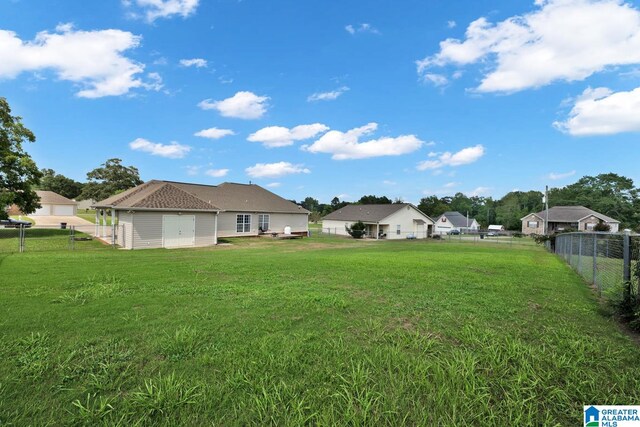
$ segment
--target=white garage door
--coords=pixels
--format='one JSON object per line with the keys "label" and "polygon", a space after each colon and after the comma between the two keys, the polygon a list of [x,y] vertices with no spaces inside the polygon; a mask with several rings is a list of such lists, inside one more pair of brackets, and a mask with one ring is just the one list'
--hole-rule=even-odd
{"label": "white garage door", "polygon": [[74,214],[74,206],[72,205],[53,205],[53,210],[52,214],[55,215],[73,216]]}
{"label": "white garage door", "polygon": [[193,246],[195,245],[195,216],[191,215],[163,215],[163,247],[167,248]]}
{"label": "white garage door", "polygon": [[38,209],[33,213],[30,215],[37,216],[51,215],[51,205],[43,204],[41,208]]}

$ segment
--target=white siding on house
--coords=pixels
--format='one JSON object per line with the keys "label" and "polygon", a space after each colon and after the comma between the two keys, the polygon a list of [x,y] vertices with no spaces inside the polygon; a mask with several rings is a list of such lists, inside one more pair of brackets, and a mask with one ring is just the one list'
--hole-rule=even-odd
{"label": "white siding on house", "polygon": [[[408,235],[412,234],[417,238],[426,238],[429,230],[429,225],[433,226],[433,221],[417,210],[410,206],[406,206],[381,221],[379,229],[381,233],[386,234],[385,239],[406,239]],[[345,236],[349,235],[344,226],[349,226],[358,221],[327,220],[323,220],[322,226],[323,232],[333,234]],[[375,224],[371,227],[372,235],[374,238],[377,228]],[[421,220],[426,223],[422,224],[413,220]],[[397,234],[398,224],[400,227],[400,234]]]}
{"label": "white siding on house", "polygon": [[52,215],[69,216],[75,216],[76,214],[76,206],[74,205],[52,205]]}
{"label": "white siding on house", "polygon": [[[237,212],[223,212],[219,214],[218,225],[218,237],[254,236],[259,234],[259,215],[265,213]],[[269,213],[269,232],[279,233],[283,233],[286,226],[291,227],[293,233],[306,233],[308,230],[308,215],[305,213],[297,214]],[[238,214],[245,215],[251,215],[250,232],[236,232],[237,218]]]}

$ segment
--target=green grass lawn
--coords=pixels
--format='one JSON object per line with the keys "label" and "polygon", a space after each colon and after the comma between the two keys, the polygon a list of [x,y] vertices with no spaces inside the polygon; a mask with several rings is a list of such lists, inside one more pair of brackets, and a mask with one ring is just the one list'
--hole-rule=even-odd
{"label": "green grass lawn", "polygon": [[603,315],[591,290],[559,259],[539,248],[412,241],[365,242],[339,238],[315,237],[301,240],[244,239],[211,249],[122,251],[116,250],[26,252],[22,254],[0,254],[0,424],[31,425],[376,425],[580,425],[583,404],[633,404],[640,401],[640,369],[637,344]]}

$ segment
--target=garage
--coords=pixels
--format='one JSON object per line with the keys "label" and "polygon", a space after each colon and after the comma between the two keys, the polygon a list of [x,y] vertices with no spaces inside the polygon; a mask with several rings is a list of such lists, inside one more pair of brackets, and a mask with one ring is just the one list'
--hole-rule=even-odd
{"label": "garage", "polygon": [[77,203],[74,201],[52,191],[43,191],[39,190],[35,191],[40,199],[41,208],[35,209],[37,210],[29,215],[35,216],[75,216],[77,212]]}
{"label": "garage", "polygon": [[184,247],[195,246],[195,215],[163,215],[163,247],[168,248]]}

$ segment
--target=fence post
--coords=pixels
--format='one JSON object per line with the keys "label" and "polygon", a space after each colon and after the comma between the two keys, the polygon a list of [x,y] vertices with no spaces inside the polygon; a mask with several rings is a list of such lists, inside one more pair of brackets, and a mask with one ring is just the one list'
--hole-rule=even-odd
{"label": "fence post", "polygon": [[631,259],[630,230],[625,228],[623,239],[623,266],[624,264],[623,271],[623,280],[626,282],[631,280]]}
{"label": "fence post", "polygon": [[601,290],[600,286],[597,282],[597,238],[598,236],[594,234],[593,245],[593,282],[594,286],[596,286],[600,295],[601,295]]}
{"label": "fence post", "polygon": [[22,225],[20,225],[19,230],[19,252],[22,253],[24,252],[24,226]]}

